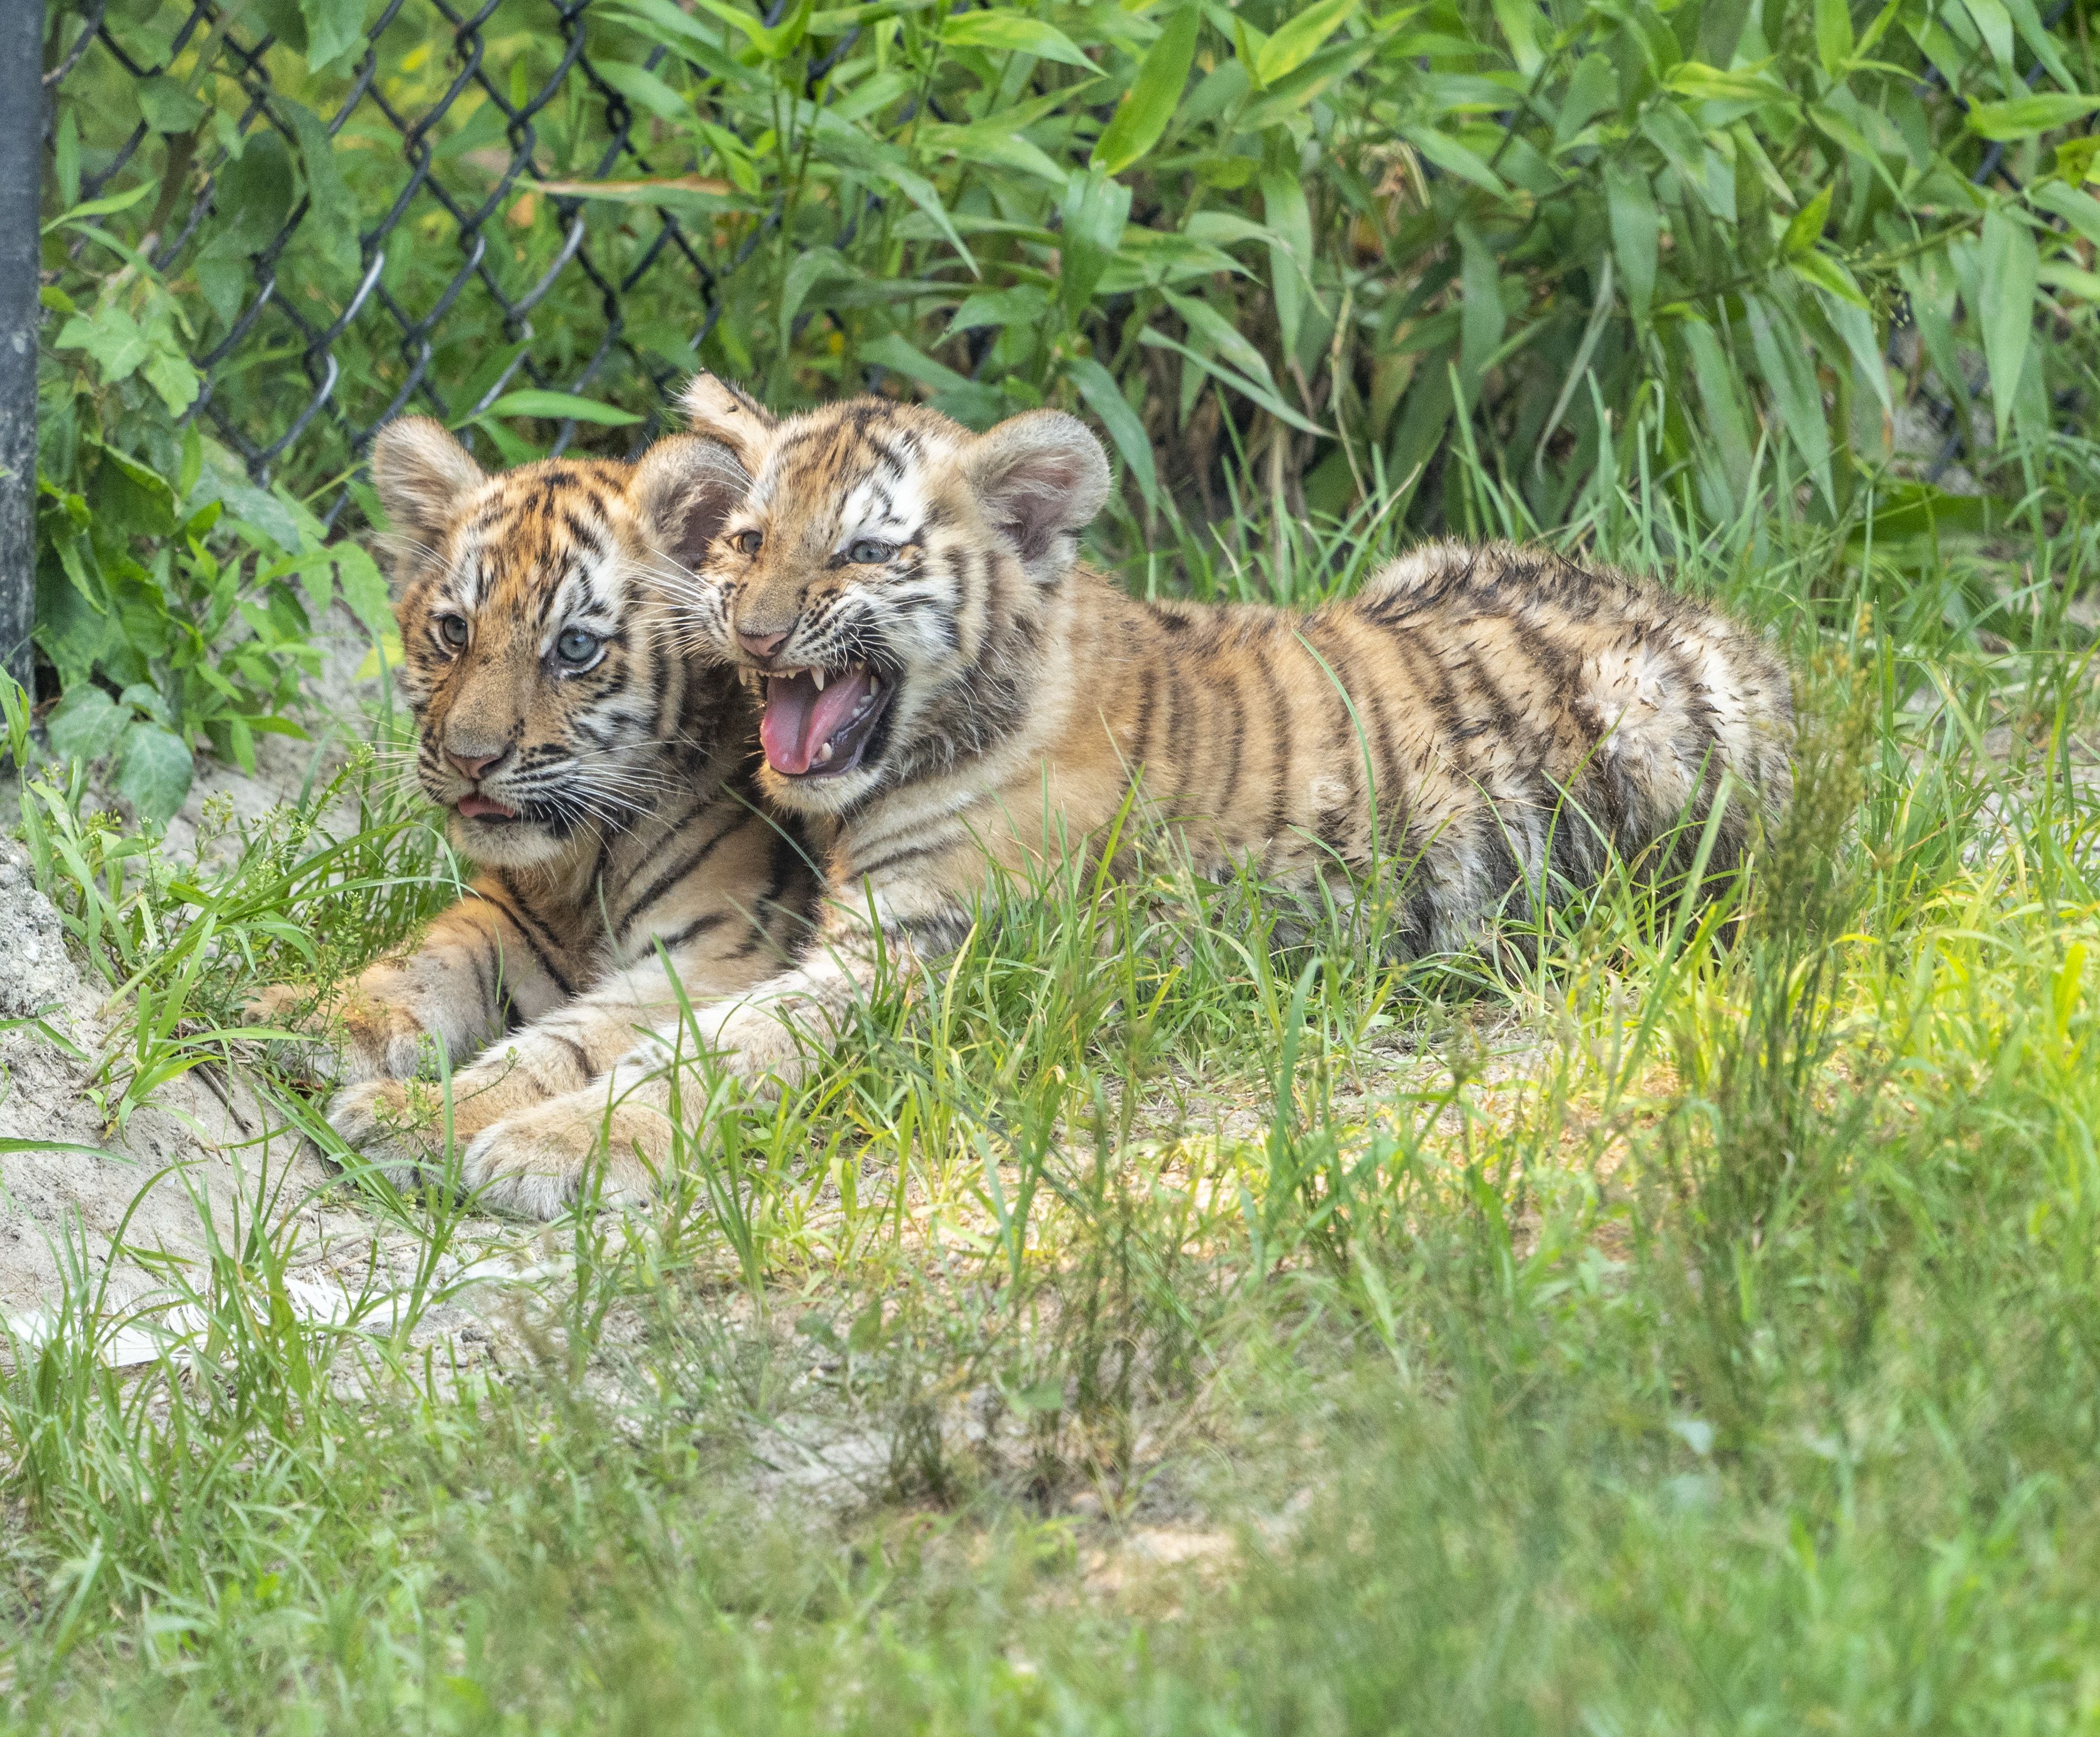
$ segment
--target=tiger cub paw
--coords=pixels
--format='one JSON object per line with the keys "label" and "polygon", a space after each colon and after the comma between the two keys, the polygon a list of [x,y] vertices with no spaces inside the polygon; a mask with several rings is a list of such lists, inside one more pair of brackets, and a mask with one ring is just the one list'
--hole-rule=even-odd
{"label": "tiger cub paw", "polygon": [[533,1219],[554,1219],[587,1197],[594,1206],[645,1206],[652,1197],[673,1149],[670,1123],[658,1112],[633,1104],[607,1105],[606,1091],[601,1086],[571,1092],[502,1118],[468,1142],[460,1159],[458,1183],[479,1206]]}
{"label": "tiger cub paw", "polygon": [[331,1083],[347,1085],[377,1079],[403,1079],[413,1076],[433,1058],[435,1038],[417,1012],[403,1003],[381,999],[354,984],[331,999],[319,999],[312,988],[281,982],[259,991],[242,1009],[244,1023],[275,1026],[302,1034],[298,1038],[271,1039],[271,1052],[282,1062]]}
{"label": "tiger cub paw", "polygon": [[328,1112],[329,1124],[349,1148],[389,1177],[397,1187],[407,1187],[419,1180],[439,1180],[445,1172],[447,1122],[441,1087],[417,1080],[372,1079],[338,1091]]}

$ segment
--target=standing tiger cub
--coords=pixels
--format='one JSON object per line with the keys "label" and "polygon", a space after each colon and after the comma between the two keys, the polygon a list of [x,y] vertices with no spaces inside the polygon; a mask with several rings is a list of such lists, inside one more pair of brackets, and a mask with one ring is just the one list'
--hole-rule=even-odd
{"label": "standing tiger cub", "polygon": [[[1201,870],[1251,860],[1270,882],[1305,884],[1334,866],[1404,871],[1402,944],[1416,951],[1465,947],[1502,908],[1595,880],[1611,852],[1638,857],[1691,822],[1714,819],[1716,866],[1740,855],[1758,813],[1775,813],[1789,795],[1792,701],[1786,672],[1757,637],[1700,603],[1546,553],[1434,544],[1391,564],[1355,595],[1313,611],[1136,601],[1077,561],[1078,536],[1106,500],[1110,471],[1097,440],[1072,416],[1037,410],[976,436],[938,412],[871,397],[776,421],[747,396],[704,374],[683,399],[695,430],[735,456],[739,475],[717,483],[721,526],[682,592],[694,642],[763,685],[761,787],[779,809],[806,817],[825,843],[828,897],[817,938],[800,967],[701,1016],[702,1034],[745,1079],[800,1078],[807,1041],[836,1042],[883,954],[908,967],[960,941],[992,860],[1019,873],[1105,831],[1136,776],[1150,810],[1174,819]],[[642,1087],[647,1056],[620,1068],[615,1087]]]}
{"label": "standing tiger cub", "polygon": [[[445,1105],[435,1087],[410,1079],[435,1043],[460,1067],[452,1076],[450,1118],[462,1184],[489,1203],[549,1217],[574,1197],[585,1165],[607,1134],[607,1197],[643,1199],[672,1150],[667,1122],[609,1102],[604,1077],[646,1031],[676,1025],[681,1003],[737,994],[781,972],[806,933],[818,884],[797,836],[761,813],[750,785],[756,709],[736,680],[683,654],[665,615],[660,576],[695,559],[717,528],[725,485],[741,477],[714,442],[681,435],[658,444],[634,465],[555,458],[489,478],[436,422],[412,418],[383,429],[373,451],[373,483],[398,535],[395,609],[404,650],[399,685],[418,728],[415,775],[482,873],[408,952],[375,965],[308,1019],[335,1047],[339,1091],[329,1119],[351,1146],[401,1171],[436,1169],[444,1156]],[[260,999],[250,1015],[276,1022],[300,1012],[311,992],[280,985]]]}

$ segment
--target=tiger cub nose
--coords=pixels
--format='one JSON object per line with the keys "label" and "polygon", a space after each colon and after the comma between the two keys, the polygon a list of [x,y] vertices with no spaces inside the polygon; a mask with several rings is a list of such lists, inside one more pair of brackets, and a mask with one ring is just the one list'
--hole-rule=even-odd
{"label": "tiger cub nose", "polygon": [[510,748],[507,743],[503,748],[493,753],[475,757],[447,750],[445,758],[467,778],[479,780],[509,756]]}
{"label": "tiger cub nose", "polygon": [[735,637],[739,645],[753,657],[769,659],[787,639],[788,634],[785,630],[768,633],[754,633],[739,629]]}

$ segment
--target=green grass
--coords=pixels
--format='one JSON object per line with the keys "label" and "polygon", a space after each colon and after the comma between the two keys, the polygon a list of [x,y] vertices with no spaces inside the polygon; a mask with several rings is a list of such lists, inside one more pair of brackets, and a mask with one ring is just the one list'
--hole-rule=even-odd
{"label": "green grass", "polygon": [[[1700,910],[1623,877],[1541,927],[1505,959],[1388,965],[1372,922],[1279,933],[1249,888],[1194,886],[1166,859],[1135,885],[1061,880],[993,913],[915,1007],[882,1001],[858,1044],[790,1103],[736,1106],[653,1212],[558,1227],[483,1342],[440,1333],[439,1254],[474,1229],[454,1208],[359,1182],[375,1220],[421,1226],[427,1250],[397,1325],[302,1324],[283,1289],[289,1233],[228,1224],[158,1363],[104,1367],[87,1270],[57,1332],[0,1378],[1,1705],[22,1726],[128,1730],[1189,1731],[2073,1729],[2095,1722],[2100,1482],[2100,1166],[2089,646],[2067,607],[2089,577],[2083,525],[2032,510],[1961,546],[1810,528],[1764,514],[1695,536],[1661,485],[1597,497],[1566,536],[1598,556],[1679,571],[1781,633],[1810,701],[1797,806],[1722,906]],[[288,1125],[316,1126],[298,1093],[225,1034],[239,996],[325,932],[324,972],[399,934],[434,897],[435,841],[364,769],[373,798],[345,841],[291,817],[210,876],[191,875],[33,791],[42,872],[133,1018],[105,1079],[113,1120],[153,1078],[211,1057],[243,1069]],[[1158,584],[1221,595],[1305,594],[1361,571],[1392,533],[1354,527],[1162,533]],[[1530,531],[1498,489],[1475,473],[1480,529]]]}

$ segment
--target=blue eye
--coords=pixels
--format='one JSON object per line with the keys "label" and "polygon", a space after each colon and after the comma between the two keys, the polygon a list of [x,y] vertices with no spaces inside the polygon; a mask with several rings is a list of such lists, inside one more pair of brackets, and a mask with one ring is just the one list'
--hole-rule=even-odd
{"label": "blue eye", "polygon": [[894,545],[873,539],[861,539],[853,543],[847,552],[849,561],[855,564],[883,564],[893,559],[897,551]]}
{"label": "blue eye", "polygon": [[598,637],[582,628],[572,627],[565,630],[558,638],[555,644],[556,655],[563,663],[571,666],[580,666],[589,663],[598,653],[602,642]]}
{"label": "blue eye", "polygon": [[470,636],[469,624],[464,617],[452,614],[444,614],[436,617],[435,626],[441,641],[447,647],[455,650],[464,648],[468,643]]}

